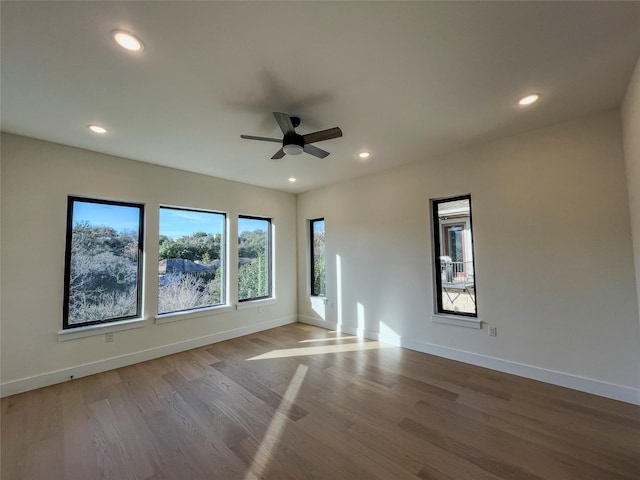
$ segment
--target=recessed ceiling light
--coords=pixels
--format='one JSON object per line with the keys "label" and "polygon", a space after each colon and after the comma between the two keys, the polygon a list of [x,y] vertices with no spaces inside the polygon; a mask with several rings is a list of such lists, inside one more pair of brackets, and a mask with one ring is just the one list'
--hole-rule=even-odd
{"label": "recessed ceiling light", "polygon": [[358,156],[363,159],[365,159],[369,157],[371,153],[364,151],[360,153],[359,152]]}
{"label": "recessed ceiling light", "polygon": [[539,94],[531,94],[521,98],[517,103],[521,106],[527,106],[532,104],[539,100],[540,96]]}
{"label": "recessed ceiling light", "polygon": [[289,177],[288,180],[290,183],[294,183],[298,180],[294,177]]}
{"label": "recessed ceiling light", "polygon": [[123,30],[115,30],[111,32],[111,34],[114,40],[123,48],[130,51],[135,52],[141,52],[144,48],[143,44],[139,38],[132,34]]}
{"label": "recessed ceiling light", "polygon": [[92,132],[99,134],[103,134],[107,133],[107,130],[103,127],[98,125],[92,124],[91,124],[87,126]]}

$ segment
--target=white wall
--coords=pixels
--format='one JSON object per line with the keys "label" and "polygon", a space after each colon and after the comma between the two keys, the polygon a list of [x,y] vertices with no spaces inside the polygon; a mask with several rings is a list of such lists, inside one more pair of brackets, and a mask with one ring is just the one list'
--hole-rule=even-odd
{"label": "white wall", "polygon": [[[294,195],[133,161],[13,135],[2,134],[2,151],[2,215],[1,262],[2,267],[1,352],[2,394],[6,395],[67,379],[71,375],[80,376],[297,320],[296,292],[295,223],[296,199]],[[156,310],[158,223],[158,208],[160,204],[209,209],[228,212],[232,231],[238,213],[272,217],[275,231],[276,304],[253,308],[156,325],[153,320]],[[57,333],[62,329],[63,287],[67,198],[69,194],[142,203],[146,204],[144,317],[148,319],[144,327],[115,333],[113,343],[105,343],[104,335],[59,342]],[[238,247],[231,244],[229,264],[233,267]],[[231,283],[235,284],[235,270],[230,267]]]}
{"label": "white wall", "polygon": [[[630,222],[638,232],[638,148],[637,137],[639,112],[637,68],[623,110],[632,218],[625,182],[620,111],[610,111],[300,195],[297,202],[293,195],[11,135],[2,134],[1,193],[2,208],[1,253],[1,377],[3,395],[110,368],[294,320],[298,309],[301,320],[333,327],[341,319],[344,330],[357,330],[359,319],[366,336],[385,338],[412,348],[640,403],[640,332]],[[61,328],[67,194],[146,203],[146,265],[157,265],[157,209],[159,203],[227,211],[232,219],[239,213],[272,216],[276,230],[277,304],[243,310],[155,326],[155,271],[148,267],[144,307],[148,320],[144,328],[115,333],[114,343],[105,343],[103,335],[59,342],[57,333]],[[430,322],[433,305],[428,199],[468,192],[472,194],[480,320],[498,327],[498,338],[489,338],[485,331]],[[313,310],[306,298],[306,218],[326,217],[328,264],[328,305],[321,321],[322,305]],[[298,284],[294,281],[298,246]],[[338,257],[341,289],[338,293]]]}
{"label": "white wall", "polygon": [[[298,259],[299,319],[332,328],[341,322],[344,330],[354,332],[361,321],[365,336],[383,339],[418,349],[640,404],[640,336],[619,110],[615,110],[464,150],[300,195],[298,199]],[[429,199],[466,193],[472,194],[478,308],[480,320],[497,327],[498,338],[489,338],[486,329],[477,330],[432,322],[433,296]],[[323,321],[322,306],[313,307],[307,300],[306,234],[304,220],[325,216],[327,251],[327,306]]]}
{"label": "white wall", "polygon": [[640,58],[630,81],[622,107],[623,134],[626,171],[631,219],[637,288],[638,306],[640,310]]}

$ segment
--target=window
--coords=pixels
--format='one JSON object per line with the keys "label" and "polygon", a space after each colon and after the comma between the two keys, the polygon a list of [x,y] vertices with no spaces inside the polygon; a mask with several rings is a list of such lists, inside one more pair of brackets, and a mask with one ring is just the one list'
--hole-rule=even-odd
{"label": "window", "polygon": [[238,223],[238,298],[240,302],[267,298],[271,297],[272,286],[271,277],[271,219],[243,216],[239,216]]}
{"label": "window", "polygon": [[208,307],[223,304],[225,300],[225,231],[226,217],[223,213],[168,207],[160,207],[159,230],[158,299],[158,314],[164,314]]}
{"label": "window", "polygon": [[63,316],[63,328],[66,329],[141,317],[142,280],[143,206],[138,204],[84,198],[70,196],[68,200],[65,266],[65,282]]}
{"label": "window", "polygon": [[325,223],[324,218],[309,220],[310,231],[310,292],[311,296],[326,296],[325,266]]}
{"label": "window", "polygon": [[477,317],[472,230],[471,201],[470,195],[463,195],[444,199],[432,200],[432,212],[435,259],[434,257],[437,313],[441,313]]}

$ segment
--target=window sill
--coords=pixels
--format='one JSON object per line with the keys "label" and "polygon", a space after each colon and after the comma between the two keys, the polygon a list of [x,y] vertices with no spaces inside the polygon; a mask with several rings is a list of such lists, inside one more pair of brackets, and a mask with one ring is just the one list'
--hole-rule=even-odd
{"label": "window sill", "polygon": [[127,330],[144,327],[146,324],[146,319],[141,318],[139,319],[126,320],[122,321],[74,328],[62,330],[58,332],[58,341],[66,341],[75,339]]}
{"label": "window sill", "polygon": [[438,314],[433,314],[431,318],[432,322],[452,325],[470,328],[478,329],[482,329],[482,321],[476,318],[470,317],[459,316]]}
{"label": "window sill", "polygon": [[163,324],[211,315],[225,313],[233,310],[231,305],[221,305],[219,306],[176,312],[172,312],[164,314],[158,314],[155,318],[155,324]]}
{"label": "window sill", "polygon": [[307,297],[308,302],[312,304],[318,304],[327,305],[328,301],[328,299],[324,296],[319,296],[311,295]]}
{"label": "window sill", "polygon": [[274,297],[262,299],[253,300],[249,300],[236,304],[236,309],[241,310],[251,308],[256,308],[277,303],[277,299]]}

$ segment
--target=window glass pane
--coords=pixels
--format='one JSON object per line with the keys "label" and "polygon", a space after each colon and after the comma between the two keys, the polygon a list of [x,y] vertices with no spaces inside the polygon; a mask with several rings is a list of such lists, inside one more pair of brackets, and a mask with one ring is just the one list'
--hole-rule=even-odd
{"label": "window glass pane", "polygon": [[325,263],[325,223],[324,219],[310,220],[310,257],[311,263],[310,267],[311,275],[311,296],[326,296]]}
{"label": "window glass pane", "polygon": [[141,267],[140,250],[142,243],[142,205],[69,197],[68,211],[67,244],[65,272],[65,289],[64,328],[69,328],[107,322],[140,316],[141,310]]}
{"label": "window glass pane", "polygon": [[224,303],[224,237],[225,215],[220,213],[165,207],[161,207],[159,225],[158,314],[208,307]]}
{"label": "window glass pane", "polygon": [[444,225],[443,229],[444,229],[446,239],[445,250],[445,254],[451,257],[452,261],[464,261],[463,256],[463,251],[462,238],[464,229],[464,225]]}
{"label": "window glass pane", "polygon": [[239,216],[238,223],[238,301],[244,301],[271,297],[271,280],[270,228],[272,222],[268,219]]}
{"label": "window glass pane", "polygon": [[434,200],[434,240],[436,247],[436,255],[435,264],[440,269],[436,279],[437,291],[437,311],[443,313],[476,316],[476,290],[474,270],[471,212],[471,200],[469,195],[441,200]]}

